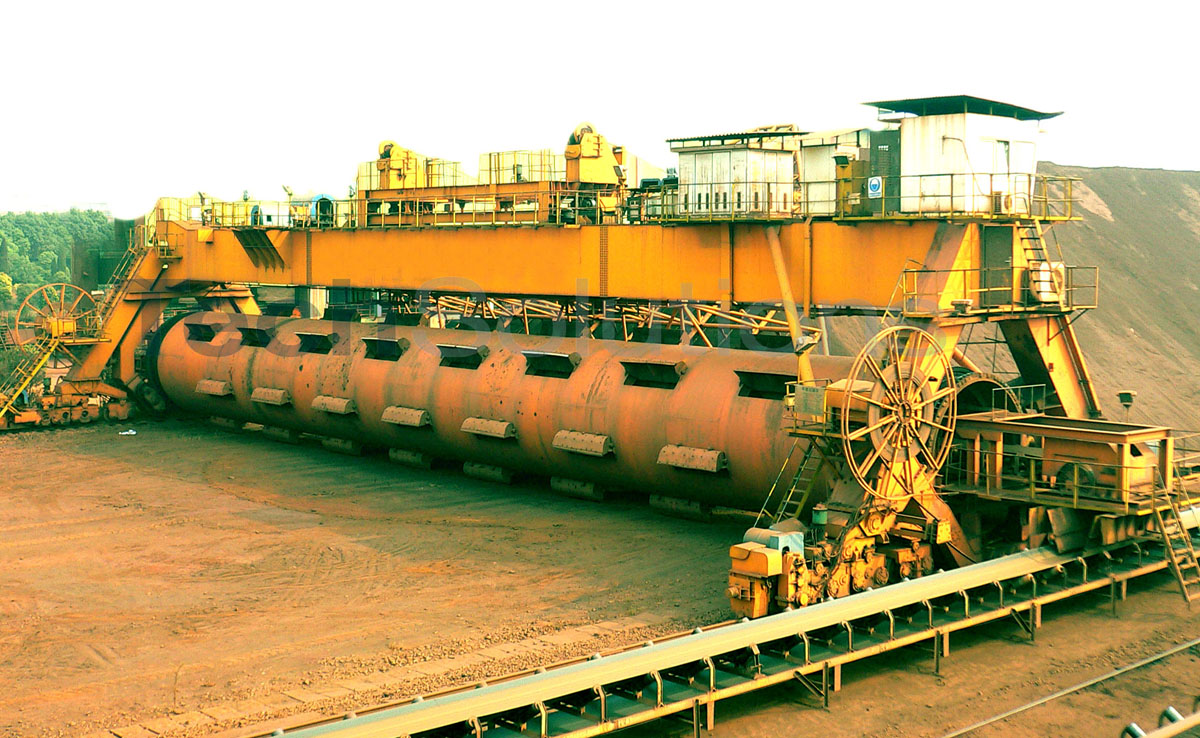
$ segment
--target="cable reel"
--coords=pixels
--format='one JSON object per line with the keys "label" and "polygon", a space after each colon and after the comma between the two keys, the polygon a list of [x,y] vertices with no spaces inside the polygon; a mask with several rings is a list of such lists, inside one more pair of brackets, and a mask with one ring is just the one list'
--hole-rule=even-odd
{"label": "cable reel", "polygon": [[901,325],[888,328],[875,335],[856,356],[843,392],[841,411],[841,434],[847,466],[855,480],[875,497],[887,501],[902,501],[924,489],[945,463],[953,440],[956,415],[956,386],[950,358],[931,334],[912,326]]}
{"label": "cable reel", "polygon": [[16,340],[19,346],[30,344],[45,336],[59,338],[82,334],[89,326],[89,320],[95,320],[97,305],[90,293],[74,285],[65,283],[46,284],[34,290],[21,304],[16,315]]}

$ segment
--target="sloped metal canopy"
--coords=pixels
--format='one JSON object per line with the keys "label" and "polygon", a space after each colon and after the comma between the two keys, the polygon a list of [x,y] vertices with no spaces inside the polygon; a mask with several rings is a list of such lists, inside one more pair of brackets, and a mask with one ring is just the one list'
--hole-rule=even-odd
{"label": "sloped metal canopy", "polygon": [[968,113],[1006,117],[1024,121],[1049,119],[1059,116],[1062,112],[1043,112],[1008,103],[966,95],[928,97],[864,103],[866,105],[887,111],[923,116]]}

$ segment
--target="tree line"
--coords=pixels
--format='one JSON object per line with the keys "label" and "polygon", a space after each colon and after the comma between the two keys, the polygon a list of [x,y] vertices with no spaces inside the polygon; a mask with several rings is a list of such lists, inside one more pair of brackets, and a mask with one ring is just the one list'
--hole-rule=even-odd
{"label": "tree line", "polygon": [[70,282],[74,247],[77,243],[89,250],[97,249],[108,250],[113,249],[113,224],[108,215],[98,211],[72,209],[66,212],[46,213],[0,213],[0,311],[11,310],[38,286],[52,282]]}

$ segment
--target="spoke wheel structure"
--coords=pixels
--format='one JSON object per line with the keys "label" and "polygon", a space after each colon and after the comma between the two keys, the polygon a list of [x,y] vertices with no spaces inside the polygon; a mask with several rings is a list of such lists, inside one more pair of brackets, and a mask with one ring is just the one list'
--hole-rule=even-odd
{"label": "spoke wheel structure", "polygon": [[73,334],[78,334],[96,313],[97,306],[90,293],[72,284],[55,283],[43,286],[33,291],[19,307],[16,317],[16,342],[20,347],[33,343],[39,336],[47,334],[62,338],[68,338]]}
{"label": "spoke wheel structure", "polygon": [[875,496],[887,500],[902,500],[917,493],[921,476],[928,480],[940,470],[948,455],[953,439],[956,414],[956,387],[950,359],[932,335],[915,327],[902,325],[888,328],[873,337],[856,357],[844,391],[841,412],[841,430],[844,454],[850,471],[856,481]]}

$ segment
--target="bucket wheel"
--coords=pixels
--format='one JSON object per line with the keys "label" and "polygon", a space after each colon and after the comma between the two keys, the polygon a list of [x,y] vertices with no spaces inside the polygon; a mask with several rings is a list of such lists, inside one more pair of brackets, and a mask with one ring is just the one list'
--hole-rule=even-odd
{"label": "bucket wheel", "polygon": [[851,370],[843,396],[841,418],[843,449],[850,472],[858,483],[878,498],[889,501],[901,501],[917,493],[919,477],[930,479],[940,470],[948,455],[953,440],[956,411],[956,387],[949,357],[931,334],[914,327],[901,325],[885,329],[871,339],[857,356]]}
{"label": "bucket wheel", "polygon": [[97,306],[90,293],[72,284],[55,283],[42,286],[35,290],[26,298],[17,311],[15,340],[20,347],[33,343],[39,336],[48,334],[60,338],[78,334],[96,313]]}

